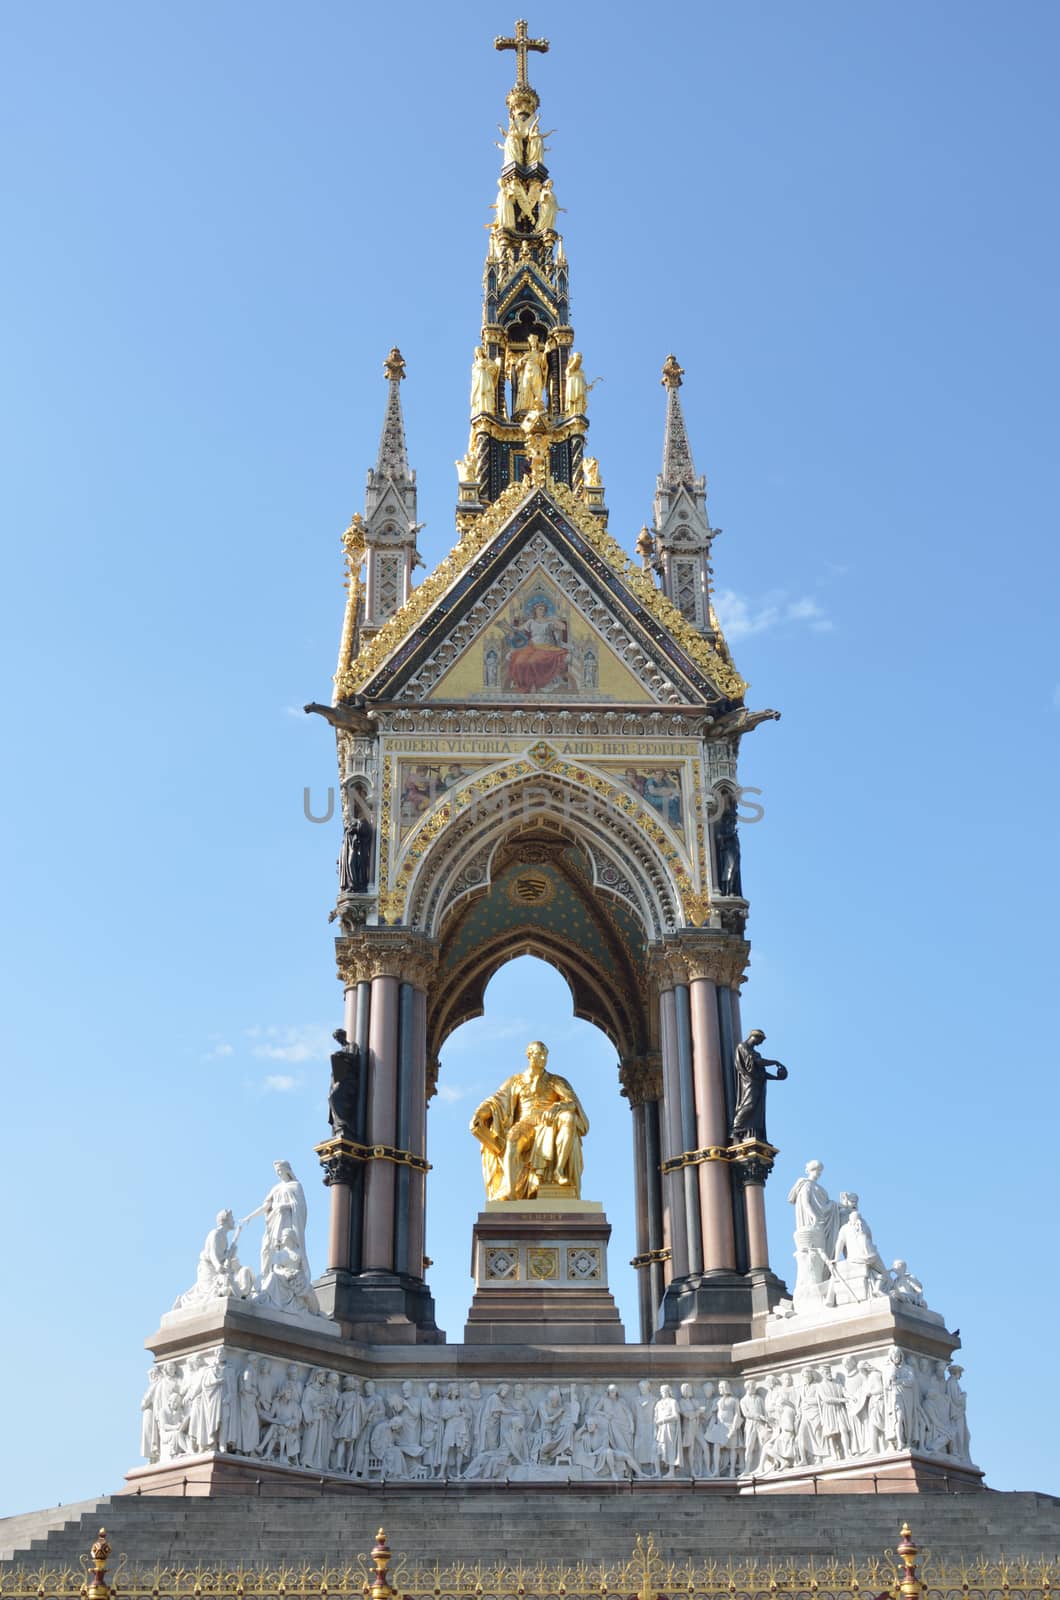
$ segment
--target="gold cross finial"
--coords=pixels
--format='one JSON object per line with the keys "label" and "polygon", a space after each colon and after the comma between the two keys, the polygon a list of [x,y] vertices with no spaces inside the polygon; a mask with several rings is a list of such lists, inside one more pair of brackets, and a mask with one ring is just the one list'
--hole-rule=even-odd
{"label": "gold cross finial", "polygon": [[517,57],[517,71],[516,86],[520,88],[528,88],[527,63],[527,53],[532,50],[543,54],[549,50],[549,41],[545,39],[533,39],[528,37],[528,22],[524,19],[517,19],[515,26],[515,37],[497,37],[494,42],[496,50],[515,50]]}

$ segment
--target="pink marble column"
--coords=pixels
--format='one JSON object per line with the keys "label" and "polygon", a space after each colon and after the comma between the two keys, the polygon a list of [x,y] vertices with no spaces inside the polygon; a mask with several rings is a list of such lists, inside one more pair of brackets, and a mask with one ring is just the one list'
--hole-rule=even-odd
{"label": "pink marble column", "polygon": [[344,1019],[343,1023],[348,1039],[352,1042],[356,1042],[357,1036],[357,1008],[358,986],[355,982],[346,987],[344,994]]}
{"label": "pink marble column", "polygon": [[764,1184],[746,1183],[744,1189],[747,1224],[749,1264],[750,1270],[768,1270],[769,1261],[764,1200]]}
{"label": "pink marble column", "polygon": [[[413,1005],[415,1044],[413,1057],[414,1067],[411,1104],[410,1152],[425,1157],[427,1140],[426,1063],[426,993],[416,988]],[[420,1277],[424,1276],[426,1175],[413,1170],[410,1175],[409,1202],[410,1206],[408,1260],[406,1269],[411,1276]]]}
{"label": "pink marble column", "polygon": [[[660,997],[663,1086],[662,1115],[660,1119],[664,1161],[682,1154],[684,1149],[681,1133],[681,1110],[676,1028],[676,1005],[674,992],[671,988],[663,991]],[[671,1277],[678,1278],[686,1276],[689,1270],[688,1244],[683,1171],[679,1168],[663,1177],[665,1212],[669,1219],[669,1238]]]}
{"label": "pink marble column", "polygon": [[349,1270],[352,1195],[350,1187],[344,1183],[333,1183],[330,1188],[330,1208],[327,1271]]}
{"label": "pink marble column", "polygon": [[[372,979],[369,1033],[370,1082],[368,1104],[368,1143],[394,1146],[396,1130],[397,1096],[398,980],[390,976],[377,976]],[[368,1162],[366,1171],[363,1270],[394,1270],[394,1204],[396,1171],[392,1162],[378,1158]]]}
{"label": "pink marble column", "polygon": [[[690,984],[690,996],[697,1131],[699,1148],[725,1146],[728,1142],[720,1035],[718,1026],[715,984],[708,979],[695,977]],[[735,1270],[736,1261],[732,1206],[732,1187],[727,1165],[720,1161],[704,1161],[699,1168],[699,1177],[705,1271]]]}

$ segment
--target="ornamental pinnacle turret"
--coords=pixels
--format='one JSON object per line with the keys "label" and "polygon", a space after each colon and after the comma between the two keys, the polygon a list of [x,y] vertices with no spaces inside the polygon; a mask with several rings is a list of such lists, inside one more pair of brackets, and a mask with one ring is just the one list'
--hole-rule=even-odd
{"label": "ornamental pinnacle turret", "polygon": [[541,127],[539,96],[528,82],[527,52],[547,52],[548,40],[529,38],[526,21],[519,20],[513,37],[495,39],[496,48],[516,53],[516,82],[507,96],[507,124],[499,126],[502,159],[483,280],[482,332],[472,365],[469,445],[457,466],[459,482],[457,521],[462,535],[474,526],[475,518],[511,484],[530,478],[536,483],[549,478],[571,489],[605,521],[597,463],[585,454],[589,388],[569,318],[569,269],[557,223],[560,210],[545,159],[547,133]]}

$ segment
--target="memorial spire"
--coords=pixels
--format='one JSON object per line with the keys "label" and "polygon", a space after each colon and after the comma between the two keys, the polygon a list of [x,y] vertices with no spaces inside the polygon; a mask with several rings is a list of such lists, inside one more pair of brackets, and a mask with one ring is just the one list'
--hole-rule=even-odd
{"label": "memorial spire", "polygon": [[529,55],[547,53],[549,41],[531,36],[525,19],[518,20],[513,35],[495,38],[496,49],[515,52],[516,80],[506,97],[507,118],[498,126],[501,161],[484,271],[481,335],[472,362],[469,443],[464,457],[457,464],[459,483],[458,524],[462,535],[507,486],[540,472],[579,494],[592,510],[605,517],[595,461],[585,456],[589,389],[569,318],[569,268],[558,224],[561,211],[545,159],[550,131],[542,129],[539,94],[529,81]]}
{"label": "memorial spire", "polygon": [[412,585],[412,572],[420,562],[416,541],[420,525],[417,521],[417,495],[415,473],[409,465],[400,392],[406,369],[400,350],[394,346],[383,363],[388,392],[375,468],[368,471],[363,524],[360,529],[364,549],[365,571],[360,637],[362,644],[407,601]]}
{"label": "memorial spire", "polygon": [[712,641],[717,637],[717,624],[712,612],[710,554],[712,541],[718,531],[711,528],[706,506],[706,479],[696,474],[680,396],[684,370],[671,352],[663,365],[661,382],[666,390],[666,401],[662,469],[657,479],[654,501],[655,566],[665,593],[687,620]]}

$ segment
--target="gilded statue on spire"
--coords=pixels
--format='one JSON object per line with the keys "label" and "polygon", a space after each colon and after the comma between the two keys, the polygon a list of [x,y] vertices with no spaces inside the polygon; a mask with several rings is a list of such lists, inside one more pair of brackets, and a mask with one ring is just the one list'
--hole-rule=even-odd
{"label": "gilded statue on spire", "polygon": [[590,1125],[581,1103],[568,1080],[547,1071],[548,1048],[538,1040],[527,1045],[527,1070],[511,1076],[476,1109],[469,1129],[482,1146],[483,1175],[488,1200],[520,1200],[541,1198],[579,1198],[583,1165],[581,1143]]}
{"label": "gilded statue on spire", "polygon": [[471,394],[471,417],[484,413],[491,414],[495,412],[497,403],[496,392],[501,369],[500,362],[491,358],[485,348],[481,345],[476,347],[472,371]]}
{"label": "gilded statue on spire", "polygon": [[527,349],[514,365],[517,377],[515,412],[528,412],[541,406],[543,393],[547,379],[547,357],[536,334],[530,334]]}

